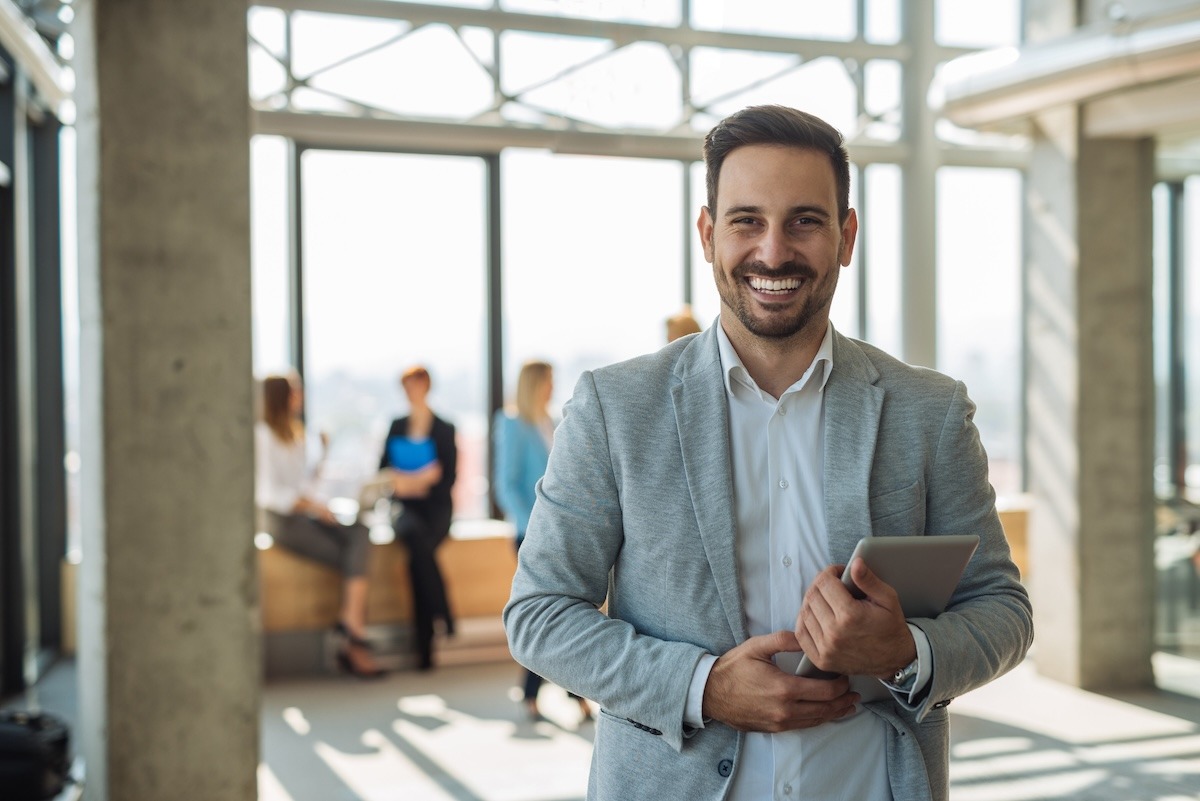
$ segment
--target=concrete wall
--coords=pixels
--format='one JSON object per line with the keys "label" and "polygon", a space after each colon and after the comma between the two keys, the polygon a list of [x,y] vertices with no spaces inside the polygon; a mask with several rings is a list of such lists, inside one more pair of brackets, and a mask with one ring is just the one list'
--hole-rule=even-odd
{"label": "concrete wall", "polygon": [[252,550],[253,488],[246,4],[229,0],[169,4],[150,0],[88,0],[76,4],[81,319],[83,366],[83,562],[81,566],[79,663],[82,749],[87,763],[87,799],[255,799],[260,673],[256,576]]}

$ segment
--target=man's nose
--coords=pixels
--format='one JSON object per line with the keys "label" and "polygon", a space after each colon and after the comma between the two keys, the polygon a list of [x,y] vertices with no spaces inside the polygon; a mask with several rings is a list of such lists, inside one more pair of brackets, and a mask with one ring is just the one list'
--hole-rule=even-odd
{"label": "man's nose", "polygon": [[759,243],[758,260],[771,268],[776,268],[793,260],[794,254],[791,242],[783,226],[769,226]]}

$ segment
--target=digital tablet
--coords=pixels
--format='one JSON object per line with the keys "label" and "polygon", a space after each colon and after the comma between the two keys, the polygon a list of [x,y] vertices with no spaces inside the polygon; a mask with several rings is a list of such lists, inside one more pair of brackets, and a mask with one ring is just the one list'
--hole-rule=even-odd
{"label": "digital tablet", "polygon": [[[925,536],[898,536],[866,537],[859,541],[842,576],[843,583],[855,598],[860,598],[864,595],[854,584],[850,576],[849,565],[860,556],[872,571],[897,592],[905,617],[934,617],[944,610],[979,542],[978,535],[929,535]],[[796,670],[796,675],[829,679],[837,674],[821,671],[805,655]]]}

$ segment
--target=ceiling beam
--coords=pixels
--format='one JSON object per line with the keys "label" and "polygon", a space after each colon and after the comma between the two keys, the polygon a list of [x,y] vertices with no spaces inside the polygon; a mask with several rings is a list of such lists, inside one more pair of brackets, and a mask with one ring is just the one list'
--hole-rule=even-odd
{"label": "ceiling beam", "polygon": [[[611,40],[621,46],[640,40],[688,48],[707,47],[747,51],[800,54],[810,59],[821,57],[862,60],[877,58],[903,60],[911,58],[911,49],[906,43],[878,44],[855,40],[843,41],[691,29],[686,20],[677,27],[503,11],[492,9],[477,9],[386,0],[256,0],[252,5],[285,10],[410,21],[415,25],[441,23],[456,27],[478,27],[498,32],[510,30]],[[964,48],[940,47],[935,55],[940,61],[973,52]]]}
{"label": "ceiling beam", "polygon": [[1087,135],[1094,137],[1139,137],[1159,135],[1169,138],[1174,131],[1187,135],[1200,134],[1200,73],[1192,77],[1122,92],[1089,102],[1084,108],[1084,124]]}
{"label": "ceiling beam", "polygon": [[[1182,10],[1080,29],[1074,34],[1017,50],[1009,48],[967,56],[946,65],[931,92],[931,101],[951,122],[964,127],[988,127],[1002,124],[1059,106],[1083,103],[1110,93],[1124,91],[1159,82],[1200,74],[1200,6],[1194,4]],[[1187,104],[1200,115],[1200,105],[1193,101]]]}
{"label": "ceiling beam", "polygon": [[[311,147],[392,150],[412,152],[494,154],[511,147],[542,149],[561,154],[663,159],[689,161],[702,159],[702,133],[687,135],[620,131],[557,129],[527,126],[371,118],[326,114],[254,109],[251,113],[252,133],[287,137]],[[1017,146],[1010,148],[952,146],[941,149],[938,162],[943,165],[1022,168],[1029,161],[1026,150]],[[902,163],[908,159],[908,150],[902,143],[853,139],[846,143],[852,161],[861,167],[874,163]]]}

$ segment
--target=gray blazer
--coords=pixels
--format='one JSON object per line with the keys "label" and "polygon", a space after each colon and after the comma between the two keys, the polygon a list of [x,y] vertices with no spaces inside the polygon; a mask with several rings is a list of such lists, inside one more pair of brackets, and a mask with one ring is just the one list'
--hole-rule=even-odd
{"label": "gray blazer", "polygon": [[[504,619],[512,653],[518,662],[555,683],[601,704],[589,783],[589,799],[723,799],[741,749],[742,734],[718,722],[697,731],[683,724],[686,696],[694,669],[704,652],[721,655],[748,637],[737,568],[728,411],[714,325],[703,333],[676,341],[658,352],[582,375],[564,412],[522,549]],[[887,749],[889,775],[895,800],[946,799],[948,792],[948,719],[945,707],[951,699],[1006,672],[1022,660],[1032,640],[1031,608],[999,523],[986,462],[963,385],[933,371],[906,365],[875,348],[834,333],[832,370],[826,387],[825,508],[831,558],[843,564],[863,535],[978,533],[982,539],[946,612],[935,619],[912,619],[929,637],[935,670],[925,700],[915,709],[897,697],[866,705],[890,724]]]}

